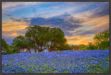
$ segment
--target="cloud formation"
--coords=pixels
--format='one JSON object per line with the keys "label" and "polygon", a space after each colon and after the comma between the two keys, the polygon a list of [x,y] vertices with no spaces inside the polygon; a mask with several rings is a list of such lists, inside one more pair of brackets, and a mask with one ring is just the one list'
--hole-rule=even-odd
{"label": "cloud formation", "polygon": [[81,24],[81,20],[76,18],[74,18],[70,15],[69,14],[65,14],[65,15],[58,16],[49,18],[32,18],[30,21],[30,25],[48,25],[52,27],[58,27],[62,29],[65,33],[66,35],[70,35],[69,34],[67,31],[76,29],[77,28],[81,27],[80,22]]}
{"label": "cloud formation", "polygon": [[[15,2],[16,3],[10,2],[3,2],[2,7],[3,11],[2,14],[3,12],[2,18],[3,16],[3,23],[2,25],[3,37],[9,40],[9,38],[11,39],[19,35],[24,35],[25,31],[26,31],[25,28],[30,25],[36,25],[47,26],[45,25],[52,27],[57,27],[61,28],[64,32],[69,44],[86,44],[90,41],[92,41],[93,35],[97,33],[109,29],[109,3],[107,2],[53,2],[55,3],[51,2]],[[11,16],[6,16],[6,14],[10,14],[13,19],[13,20],[9,17]],[[19,18],[17,21],[16,18]],[[25,21],[24,19],[25,17]]]}

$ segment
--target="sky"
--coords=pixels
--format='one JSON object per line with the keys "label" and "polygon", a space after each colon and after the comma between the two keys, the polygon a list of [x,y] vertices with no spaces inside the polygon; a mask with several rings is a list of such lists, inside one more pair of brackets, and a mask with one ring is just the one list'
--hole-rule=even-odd
{"label": "sky", "polygon": [[20,35],[24,35],[26,31],[26,27],[34,25],[47,26],[54,27],[58,27],[62,29],[64,32],[66,40],[67,38],[67,43],[70,44],[76,45],[83,44],[88,44],[88,42],[92,42],[95,34],[106,30],[109,29],[109,3],[107,2],[2,2],[2,38],[3,38],[8,42],[6,43],[12,44],[12,40],[16,37]]}

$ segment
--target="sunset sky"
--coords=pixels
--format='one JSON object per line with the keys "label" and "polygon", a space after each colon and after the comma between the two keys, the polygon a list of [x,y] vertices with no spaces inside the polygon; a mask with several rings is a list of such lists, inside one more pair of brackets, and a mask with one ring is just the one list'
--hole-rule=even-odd
{"label": "sunset sky", "polygon": [[108,2],[3,2],[2,5],[2,36],[10,45],[12,42],[13,38],[14,38],[19,35],[24,35],[26,30],[25,28],[32,25],[39,25],[44,26],[57,27],[61,28],[64,32],[68,43],[71,44],[77,45],[80,44],[86,44],[94,39],[93,38],[93,37],[95,33],[101,32],[108,29],[109,27],[109,7]]}

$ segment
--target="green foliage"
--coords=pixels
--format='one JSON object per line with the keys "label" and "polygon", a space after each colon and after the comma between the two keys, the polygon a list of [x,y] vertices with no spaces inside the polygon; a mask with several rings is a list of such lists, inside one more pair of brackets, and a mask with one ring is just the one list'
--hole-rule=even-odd
{"label": "green foliage", "polygon": [[90,65],[89,68],[88,73],[107,73],[108,75],[109,71],[109,68],[105,68],[101,66],[101,63],[94,65]]}
{"label": "green foliage", "polygon": [[57,49],[62,50],[73,50],[73,45],[65,44],[63,44]]}
{"label": "green foliage", "polygon": [[81,44],[82,45],[77,46],[79,47],[79,50],[87,50],[89,46]]}
{"label": "green foliage", "polygon": [[25,35],[26,37],[33,41],[33,46],[35,50],[35,51],[39,51],[40,52],[47,48],[48,49],[50,50],[48,51],[54,50],[58,50],[61,46],[62,45],[65,43],[66,39],[64,37],[64,33],[61,29],[57,28],[53,28],[47,27],[38,26],[34,25],[36,26],[31,26],[27,28],[27,31]]}
{"label": "green foliage", "polygon": [[17,53],[17,50],[14,50],[14,48],[12,46],[8,45],[6,41],[3,39],[1,41],[2,49],[2,53],[5,54]]}
{"label": "green foliage", "polygon": [[107,49],[108,49],[110,45],[109,38],[109,31],[105,31],[100,33],[99,33],[94,36],[95,46],[96,44],[97,49],[104,49],[102,50]]}
{"label": "green foliage", "polygon": [[94,41],[93,42],[89,42],[89,44],[85,46],[86,45],[79,45],[79,49],[82,50],[95,50],[99,49],[100,50],[104,50],[109,49],[110,44],[109,39],[109,31],[105,31],[95,34],[94,39]]}
{"label": "green foliage", "polygon": [[9,51],[9,47],[5,40],[3,38],[1,41],[2,51],[7,52]]}
{"label": "green foliage", "polygon": [[51,28],[50,33],[51,37],[50,38],[50,44],[51,42],[50,46],[50,50],[52,47],[52,49],[59,50],[61,47],[62,46],[66,43],[66,39],[64,37],[64,33],[61,29],[57,28]]}
{"label": "green foliage", "polygon": [[25,48],[29,51],[32,46],[32,41],[27,38],[23,36],[19,36],[17,37],[13,40],[13,44],[12,44],[14,48],[15,49],[19,51],[20,49],[24,49]]}
{"label": "green foliage", "polygon": [[94,50],[98,48],[93,44],[91,42],[87,45],[86,49],[90,50]]}
{"label": "green foliage", "polygon": [[13,53],[19,53],[19,50],[11,45],[10,48],[11,52],[10,50],[11,55]]}

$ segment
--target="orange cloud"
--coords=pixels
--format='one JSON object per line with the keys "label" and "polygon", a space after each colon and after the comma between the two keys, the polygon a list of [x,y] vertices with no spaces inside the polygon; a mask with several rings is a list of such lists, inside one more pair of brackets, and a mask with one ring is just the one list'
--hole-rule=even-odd
{"label": "orange cloud", "polygon": [[[83,26],[73,30],[72,31],[69,31],[70,33],[75,34],[77,35],[85,33],[86,34],[86,32],[88,33],[88,32],[90,33],[91,31],[93,34],[106,30],[109,28],[109,15],[106,15],[106,16],[99,16],[99,17],[95,17],[93,16],[93,17],[90,17],[89,18],[87,16],[84,16],[84,19],[82,18],[84,20],[84,22],[80,23]],[[80,16],[78,16],[78,18],[80,18]],[[77,16],[76,16],[77,17]]]}
{"label": "orange cloud", "polygon": [[88,25],[93,26],[91,25],[96,26],[102,26],[107,25],[108,27],[109,23],[109,15],[104,16],[98,17],[87,19],[87,21],[82,23],[84,25]]}
{"label": "orange cloud", "polygon": [[[7,36],[7,37],[9,36],[9,37],[15,37],[19,35],[22,35],[23,33],[22,32],[25,32],[25,28],[28,27],[28,23],[27,22],[21,21],[20,22],[17,22],[17,21],[12,21],[12,20],[9,20],[9,21],[5,22],[2,23],[2,33],[3,33],[3,35]],[[21,33],[20,33],[21,32]]]}
{"label": "orange cloud", "polygon": [[66,36],[67,42],[69,44],[77,45],[82,44],[83,44],[87,45],[89,41],[90,42],[93,41],[93,36],[95,35],[79,35],[77,36]]}

